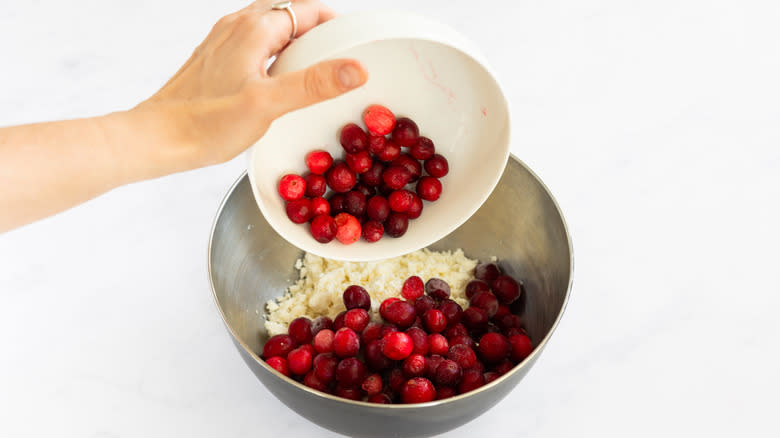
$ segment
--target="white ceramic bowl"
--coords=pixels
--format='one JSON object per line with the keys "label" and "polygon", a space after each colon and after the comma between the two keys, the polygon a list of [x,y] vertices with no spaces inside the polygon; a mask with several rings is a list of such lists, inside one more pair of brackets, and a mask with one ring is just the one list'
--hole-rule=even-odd
{"label": "white ceramic bowl", "polygon": [[[292,43],[279,57],[270,70],[271,75],[297,70],[326,59],[350,57],[358,59],[366,65],[371,77],[364,86],[340,97],[285,115],[274,122],[264,137],[252,147],[248,172],[255,198],[262,213],[273,229],[298,248],[330,259],[368,261],[397,256],[422,248],[442,238],[467,220],[484,202],[497,184],[509,157],[510,123],[508,106],[501,89],[482,56],[472,44],[454,30],[439,23],[402,11],[373,11],[339,17],[317,27]],[[361,112],[373,102],[385,105],[398,116],[408,116],[417,122],[421,134],[432,139],[437,151],[448,159],[450,171],[442,180],[443,193],[437,202],[425,202],[421,217],[411,221],[407,233],[399,238],[384,237],[374,244],[361,240],[351,245],[344,245],[335,240],[327,244],[318,243],[310,234],[308,226],[292,223],[286,215],[284,202],[276,191],[279,178],[286,173],[305,173],[304,157],[308,151],[319,148],[327,150],[337,159],[345,154],[337,139],[341,127],[349,121],[362,125]]]}

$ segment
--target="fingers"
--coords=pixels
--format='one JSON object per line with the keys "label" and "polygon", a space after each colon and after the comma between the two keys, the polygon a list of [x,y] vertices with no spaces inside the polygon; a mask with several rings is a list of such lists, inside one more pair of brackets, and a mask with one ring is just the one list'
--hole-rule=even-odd
{"label": "fingers", "polygon": [[268,80],[269,84],[270,104],[272,110],[277,116],[326,100],[336,97],[364,84],[368,78],[368,72],[360,61],[349,59],[338,59],[321,62],[305,69],[276,76]]}

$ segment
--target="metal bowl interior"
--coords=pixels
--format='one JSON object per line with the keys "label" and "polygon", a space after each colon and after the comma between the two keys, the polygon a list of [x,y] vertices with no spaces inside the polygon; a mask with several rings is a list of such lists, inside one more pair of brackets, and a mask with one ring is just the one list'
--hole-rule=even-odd
{"label": "metal bowl interior", "polygon": [[280,374],[266,365],[258,356],[267,337],[264,327],[265,302],[279,296],[298,276],[293,264],[303,253],[279,236],[267,223],[257,208],[248,179],[244,174],[231,189],[219,209],[212,232],[209,250],[209,273],[216,303],[237,348],[244,360],[265,386],[286,405],[314,423],[331,430],[351,436],[372,437],[417,437],[442,433],[470,421],[494,405],[513,389],[539,357],[562,315],[570,292],[573,263],[571,243],[564,219],[552,196],[535,174],[512,156],[496,189],[473,217],[452,233],[429,247],[434,250],[463,249],[467,256],[483,260],[496,256],[502,269],[516,278],[522,279],[525,286],[524,303],[521,317],[536,348],[531,356],[509,373],[477,390],[447,400],[415,405],[376,405],[345,400],[312,390]]}

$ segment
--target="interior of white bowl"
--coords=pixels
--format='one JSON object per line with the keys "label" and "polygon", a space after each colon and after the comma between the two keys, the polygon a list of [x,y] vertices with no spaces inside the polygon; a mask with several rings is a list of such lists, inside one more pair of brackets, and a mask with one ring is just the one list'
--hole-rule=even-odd
{"label": "interior of white bowl", "polygon": [[[371,73],[366,85],[341,97],[290,113],[276,120],[262,139],[253,147],[248,170],[255,198],[263,214],[273,229],[298,248],[328,258],[346,260],[375,260],[403,254],[427,246],[454,230],[471,216],[489,196],[501,176],[509,155],[509,117],[507,104],[498,84],[478,54],[451,29],[437,26],[420,27],[419,17],[403,15],[407,21],[389,20],[386,14],[361,14],[337,18],[313,30],[287,49],[272,68],[272,75],[295,70],[327,58],[353,57],[362,61]],[[385,105],[397,115],[410,117],[417,122],[421,134],[433,139],[437,151],[449,159],[450,173],[442,179],[443,192],[438,202],[425,202],[421,217],[410,222],[408,230],[401,238],[386,237],[375,243],[360,241],[351,245],[344,245],[335,240],[327,244],[317,243],[310,234],[308,225],[294,224],[286,215],[284,202],[276,191],[279,178],[286,173],[305,173],[304,155],[312,149],[326,149],[336,158],[344,156],[338,138],[340,127],[349,122],[361,123],[361,112],[373,102]]]}

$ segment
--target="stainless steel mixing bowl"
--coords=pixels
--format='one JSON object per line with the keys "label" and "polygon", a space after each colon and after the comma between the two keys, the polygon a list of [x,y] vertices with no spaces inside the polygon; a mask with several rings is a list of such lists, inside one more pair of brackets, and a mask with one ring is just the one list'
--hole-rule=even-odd
{"label": "stainless steel mixing bowl", "polygon": [[511,157],[496,189],[476,214],[455,231],[428,248],[436,250],[463,249],[467,256],[484,260],[497,255],[501,267],[511,275],[524,281],[526,294],[521,317],[536,348],[532,354],[510,372],[477,390],[450,399],[415,405],[381,405],[350,401],[318,392],[280,374],[265,364],[258,356],[267,337],[263,324],[264,304],[279,295],[298,277],[293,263],[303,254],[275,233],[262,216],[256,204],[246,175],[242,175],[225,197],[214,222],[209,248],[209,274],[216,304],[241,356],[262,383],[288,407],[319,426],[353,437],[422,437],[446,432],[475,418],[493,406],[513,389],[538,359],[562,315],[570,291],[573,262],[570,238],[562,215],[552,196],[536,175],[515,157]]}

